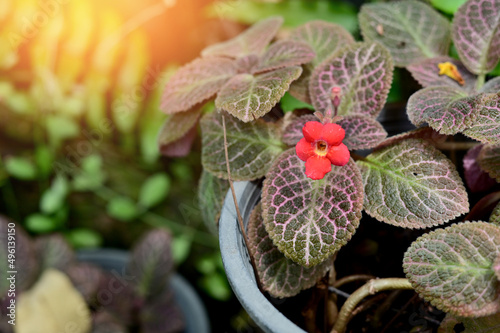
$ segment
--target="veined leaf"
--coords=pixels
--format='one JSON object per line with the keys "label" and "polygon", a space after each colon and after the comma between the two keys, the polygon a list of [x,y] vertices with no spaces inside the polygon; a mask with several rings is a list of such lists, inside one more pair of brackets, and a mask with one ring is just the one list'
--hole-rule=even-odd
{"label": "veined leaf", "polygon": [[310,268],[304,267],[285,257],[273,243],[266,230],[263,221],[261,204],[259,203],[251,213],[248,228],[249,247],[255,259],[259,278],[265,290],[267,291],[274,297],[282,298],[295,296],[302,290],[307,289],[315,285],[319,279],[321,279],[332,266],[333,262],[332,258],[327,259],[320,264]]}
{"label": "veined leaf", "polygon": [[207,171],[203,170],[198,187],[198,196],[199,204],[205,224],[209,230],[216,234],[217,234],[217,228],[222,207],[226,194],[229,188],[229,184],[228,181],[216,177]]}
{"label": "veined leaf", "polygon": [[360,115],[348,115],[337,123],[345,130],[345,138],[342,142],[351,150],[366,149],[373,148],[387,137],[387,133],[379,122],[372,118]]}
{"label": "veined leaf", "polygon": [[500,311],[499,283],[493,268],[493,263],[500,253],[500,227],[484,222],[467,222],[453,225],[444,229],[438,229],[418,238],[410,247],[405,254],[403,267],[407,277],[419,295],[439,309],[457,316],[466,317],[476,317],[489,315]]}
{"label": "veined leaf", "polygon": [[314,52],[308,44],[304,42],[293,40],[281,40],[271,45],[265,52],[260,59],[258,66],[252,71],[255,73],[263,72],[280,68],[301,65],[310,62],[315,56]]}
{"label": "veined leaf", "polygon": [[237,73],[237,69],[235,60],[219,57],[204,58],[197,59],[179,69],[171,78],[167,83],[162,98],[161,108],[166,114],[171,114],[187,110],[199,103],[214,96],[223,86],[227,81]]}
{"label": "veined leaf", "polygon": [[344,167],[332,166],[332,170],[321,180],[312,180],[305,175],[305,162],[301,161],[296,154],[295,149],[291,148],[278,157],[269,170],[263,185],[262,198],[263,216],[265,225],[270,237],[278,248],[286,257],[303,266],[310,267],[320,264],[332,255],[348,242],[358,226],[361,215],[363,196],[363,188],[359,171],[352,159]]}
{"label": "veined leaf", "polygon": [[500,58],[500,1],[496,0],[469,0],[462,5],[455,14],[453,21],[452,34],[454,44],[460,57],[464,64],[472,73],[479,74],[486,74],[495,68]]}
{"label": "veined leaf", "polygon": [[61,235],[55,234],[38,237],[35,241],[35,248],[40,266],[41,271],[50,268],[55,268],[53,269],[63,270],[67,268],[71,262],[75,260],[75,255],[73,250],[65,239]]}
{"label": "veined leaf", "polygon": [[500,313],[495,313],[495,314],[488,316],[476,318],[464,318],[461,320],[465,328],[464,333],[494,333],[500,330]]}
{"label": "veined leaf", "polygon": [[500,182],[500,145],[485,145],[482,149],[480,153],[478,158],[478,162],[482,169],[486,171],[493,178]]}
{"label": "veined leaf", "polygon": [[476,97],[467,97],[468,93],[453,87],[442,86],[440,87],[430,87],[422,89],[413,94],[408,100],[407,109],[408,116],[411,122],[416,126],[426,123],[435,130],[443,134],[455,134],[466,129],[468,127],[473,125],[476,115],[475,109]]}
{"label": "veined leaf", "polygon": [[333,87],[341,87],[340,102],[338,109],[338,115],[363,115],[375,118],[383,108],[391,86],[393,67],[391,56],[385,48],[376,43],[357,43],[338,51],[334,56],[317,67],[311,76],[309,89],[312,102],[316,110],[322,112],[332,109],[331,92]]}
{"label": "veined leaf", "polygon": [[250,54],[255,54],[260,55],[276,34],[283,23],[283,18],[274,16],[258,22],[236,37],[227,41],[207,47],[202,52],[202,57],[217,56],[221,56],[237,58]]}
{"label": "veined leaf", "polygon": [[449,21],[427,4],[412,0],[387,3],[373,3],[363,5],[359,14],[359,19],[361,31],[365,40],[376,41],[387,47],[393,57],[396,66],[403,67],[425,59],[448,54],[450,39],[450,26]]}
{"label": "veined leaf", "polygon": [[315,116],[311,114],[307,114],[300,117],[296,117],[295,119],[291,120],[291,123],[287,126],[283,132],[283,139],[282,137],[284,143],[290,146],[294,146],[303,138],[303,134],[302,129],[306,123],[306,122],[311,121],[318,121],[319,119]]}
{"label": "veined leaf", "polygon": [[464,130],[463,133],[468,136],[483,143],[494,144],[500,144],[500,92],[496,93],[490,94],[481,94],[475,97],[475,113],[476,117],[472,126]]}
{"label": "veined leaf", "polygon": [[365,160],[357,162],[362,174],[365,191],[364,209],[371,216],[383,222],[393,225],[408,228],[425,228],[442,224],[468,211],[469,207],[467,195],[461,179],[453,164],[438,150],[426,141],[418,139],[408,139],[378,150],[367,156]]}
{"label": "veined leaf", "polygon": [[340,48],[354,43],[354,39],[350,33],[341,26],[333,23],[317,20],[319,21],[312,21],[300,26],[292,31],[290,35],[291,39],[307,43],[315,53],[315,57],[310,63],[303,65],[303,72],[299,79],[293,82],[289,91],[291,95],[300,100],[310,104],[311,100],[309,94],[309,82],[311,74],[316,66],[331,56]]}
{"label": "veined leaf", "polygon": [[220,178],[228,179],[224,146],[224,140],[222,118],[223,114],[226,122],[229,163],[231,172],[232,180],[236,181],[247,180],[254,180],[263,177],[270,167],[272,162],[283,150],[280,139],[280,134],[276,124],[263,122],[263,120],[259,120],[249,123],[242,122],[228,114],[216,111],[211,114],[204,116],[201,121],[202,135],[202,164],[205,169]]}
{"label": "veined leaf", "polygon": [[492,212],[489,219],[489,222],[497,225],[500,226],[500,201],[495,207]]}
{"label": "veined leaf", "polygon": [[192,131],[196,132],[196,125],[201,115],[202,107],[195,107],[188,111],[182,112],[167,116],[167,118],[162,126],[158,135],[158,143],[160,151],[164,152],[180,141],[187,141],[186,136]]}
{"label": "veined leaf", "polygon": [[233,77],[219,92],[215,102],[217,108],[228,112],[243,121],[248,122],[261,117],[268,113],[274,107],[289,88],[291,82],[297,79],[302,72],[302,68],[297,66],[292,66],[254,75],[248,74],[239,74]]}
{"label": "veined leaf", "polygon": [[496,77],[486,82],[480,90],[479,92],[484,93],[498,93],[500,90],[500,77]]}

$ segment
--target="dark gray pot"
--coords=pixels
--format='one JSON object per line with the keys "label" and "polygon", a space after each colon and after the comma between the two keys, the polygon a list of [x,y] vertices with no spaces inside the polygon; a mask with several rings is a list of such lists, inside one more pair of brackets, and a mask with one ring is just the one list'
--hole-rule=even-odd
{"label": "dark gray pot", "polygon": [[[221,254],[226,274],[232,289],[242,305],[250,316],[261,329],[268,333],[306,333],[300,328],[279,312],[271,302],[261,293],[256,284],[255,278],[247,250],[242,237],[237,219],[237,216],[231,191],[229,191],[225,199],[221,214],[219,225],[219,237]],[[260,198],[261,190],[258,184],[250,182],[235,182],[234,185],[238,204],[246,227],[250,213]]]}
{"label": "dark gray pot", "polygon": [[[186,328],[184,333],[210,333],[210,327],[208,317],[201,301],[193,288],[184,278],[177,274],[173,274],[170,280],[170,284],[175,296],[175,299],[184,316]],[[115,271],[123,275],[123,271],[128,261],[129,255],[127,251],[112,249],[98,249],[96,250],[82,250],[78,251],[77,256],[78,260],[92,263],[108,271]]]}

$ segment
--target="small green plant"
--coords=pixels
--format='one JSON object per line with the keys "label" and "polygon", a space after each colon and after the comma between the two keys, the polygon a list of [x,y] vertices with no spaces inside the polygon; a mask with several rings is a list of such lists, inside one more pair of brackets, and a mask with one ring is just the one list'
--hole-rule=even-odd
{"label": "small green plant", "polygon": [[[263,290],[275,297],[290,297],[318,283],[330,269],[333,275],[335,257],[351,239],[362,221],[362,211],[378,221],[405,229],[425,229],[443,225],[469,212],[469,193],[455,164],[440,150],[458,135],[470,138],[476,150],[465,170],[471,174],[470,164],[500,182],[500,80],[488,76],[500,60],[500,2],[496,0],[469,0],[458,9],[451,22],[426,3],[410,1],[365,4],[360,10],[359,19],[363,41],[357,42],[342,26],[322,21],[311,21],[289,31],[273,42],[282,20],[277,16],[259,22],[232,40],[205,48],[200,58],[181,68],[166,85],[161,109],[170,115],[160,135],[160,146],[183,147],[192,140],[197,124],[201,125],[203,175],[199,186],[210,223],[216,221],[225,191],[235,181],[263,180],[261,201],[251,215],[247,232],[243,232],[255,271]],[[484,327],[500,323],[499,279],[500,233],[497,208],[490,221],[466,221],[427,233],[409,245],[402,264],[406,277],[373,280],[349,297],[333,320],[332,332],[344,332],[355,306],[369,294],[388,289],[412,289],[438,309],[448,313],[446,324],[462,322],[468,332],[483,332]],[[412,95],[407,102],[407,116],[417,129],[387,138],[387,133],[377,119],[386,102],[392,82],[394,67],[405,68],[423,88]],[[286,92],[310,107],[283,113],[278,104]],[[216,110],[203,110],[203,105],[213,98]],[[458,57],[449,56],[452,41]],[[245,230],[240,216],[240,230]]]}

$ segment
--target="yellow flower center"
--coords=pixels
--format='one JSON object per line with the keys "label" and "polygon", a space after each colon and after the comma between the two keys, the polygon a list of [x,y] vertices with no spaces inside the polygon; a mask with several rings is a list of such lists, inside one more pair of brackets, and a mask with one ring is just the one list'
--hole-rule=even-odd
{"label": "yellow flower center", "polygon": [[461,85],[462,85],[466,84],[460,73],[455,65],[449,62],[443,62],[445,63],[440,63],[438,64],[439,70],[439,75],[445,75],[451,78],[456,81]]}
{"label": "yellow flower center", "polygon": [[328,146],[327,142],[322,140],[318,140],[315,145],[315,153],[320,156],[323,156],[327,155],[328,151]]}

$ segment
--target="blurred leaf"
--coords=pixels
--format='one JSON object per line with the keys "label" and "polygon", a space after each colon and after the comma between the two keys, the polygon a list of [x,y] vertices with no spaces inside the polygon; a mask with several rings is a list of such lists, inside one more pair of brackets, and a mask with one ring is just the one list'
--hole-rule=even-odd
{"label": "blurred leaf", "polygon": [[192,244],[192,238],[190,235],[182,234],[175,237],[172,242],[172,254],[175,264],[178,265],[182,263],[186,260],[190,253]]}
{"label": "blurred leaf", "polygon": [[52,234],[39,237],[35,239],[35,248],[39,263],[41,264],[41,270],[52,268],[60,270],[64,270],[71,262],[75,260],[75,255],[73,250],[65,239],[59,234]]}
{"label": "blurred leaf", "polygon": [[23,157],[17,157],[14,156],[6,158],[5,163],[5,169],[12,177],[17,178],[23,180],[31,180],[35,179],[36,175],[36,169],[34,163],[30,159]]}
{"label": "blurred leaf", "polygon": [[440,10],[448,14],[454,14],[458,9],[466,0],[430,0],[430,2],[435,8]]}
{"label": "blurred leaf", "polygon": [[77,137],[79,135],[80,131],[79,125],[73,119],[60,115],[51,115],[46,118],[46,126],[49,139],[51,146],[57,147],[65,140]]}
{"label": "blurred leaf", "polygon": [[140,312],[139,316],[141,324],[141,333],[169,333],[184,332],[185,325],[183,313],[175,301],[174,294],[170,289],[169,291],[164,292],[151,302],[147,302]]}
{"label": "blurred leaf", "polygon": [[25,222],[25,226],[28,231],[39,234],[42,233],[47,233],[56,230],[59,224],[52,218],[41,214],[37,213],[30,215],[26,218]]}
{"label": "blurred leaf", "polygon": [[66,237],[68,241],[73,247],[78,249],[81,248],[96,248],[100,246],[103,242],[102,236],[97,232],[93,230],[89,229],[79,228],[81,229],[74,229],[70,230],[66,233]]}
{"label": "blurred leaf", "polygon": [[146,208],[150,208],[158,204],[164,200],[168,194],[170,187],[171,182],[169,177],[163,173],[158,173],[145,180],[140,190],[139,197],[139,204]]}
{"label": "blurred leaf", "polygon": [[211,297],[220,301],[227,301],[231,297],[232,293],[229,285],[225,276],[221,273],[215,273],[213,274],[207,275],[201,278],[200,283],[201,286]]}
{"label": "blurred leaf", "polygon": [[217,257],[215,256],[205,256],[201,258],[196,262],[196,269],[200,272],[205,275],[208,275],[216,272],[218,266],[217,263]]}
{"label": "blurred leaf", "polygon": [[304,109],[314,110],[313,106],[307,103],[301,101],[290,95],[287,91],[280,101],[281,108],[282,108],[284,112],[290,112],[297,109]]}
{"label": "blurred leaf", "polygon": [[115,197],[108,202],[107,209],[108,214],[112,217],[125,222],[128,222],[134,219],[139,215],[139,211],[134,201],[127,197]]}
{"label": "blurred leaf", "polygon": [[35,152],[35,159],[38,169],[39,174],[43,177],[48,177],[50,174],[52,170],[53,157],[52,153],[48,147],[44,145],[40,145],[36,147]]}
{"label": "blurred leaf", "polygon": [[205,170],[203,170],[198,186],[198,200],[204,223],[211,232],[216,235],[218,230],[219,219],[224,200],[229,187],[229,181],[221,179],[214,176]]}
{"label": "blurred leaf", "polygon": [[124,323],[122,323],[114,316],[110,314],[104,310],[100,310],[102,311],[97,311],[94,315],[92,329],[91,333],[111,333],[109,332],[118,333],[127,333],[128,329],[126,328]]}
{"label": "blurred leaf", "polygon": [[66,197],[68,193],[69,189],[68,181],[65,177],[61,175],[62,176],[56,176],[51,185],[51,187],[44,192],[40,200],[40,208],[43,213],[48,215],[54,213],[58,210],[64,205]]}
{"label": "blurred leaf", "polygon": [[82,159],[81,164],[81,172],[73,177],[73,186],[74,190],[79,191],[88,191],[95,190],[100,187],[101,187],[104,182],[106,177],[102,169],[102,159],[100,155],[94,154],[96,155],[89,155]]}

